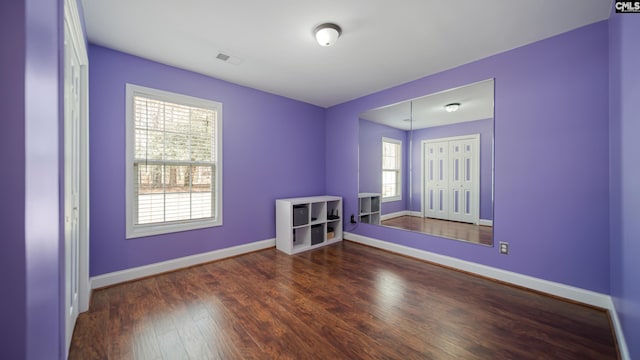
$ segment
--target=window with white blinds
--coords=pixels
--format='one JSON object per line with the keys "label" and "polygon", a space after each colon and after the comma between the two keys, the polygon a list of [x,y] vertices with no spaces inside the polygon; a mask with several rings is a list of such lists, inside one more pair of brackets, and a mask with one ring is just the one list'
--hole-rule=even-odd
{"label": "window with white blinds", "polygon": [[222,225],[221,208],[221,127],[222,105],[218,102],[127,84],[127,238],[131,238]]}
{"label": "window with white blinds", "polygon": [[401,185],[402,179],[402,142],[399,140],[387,138],[382,138],[382,201],[394,201],[401,200],[401,193],[402,189]]}

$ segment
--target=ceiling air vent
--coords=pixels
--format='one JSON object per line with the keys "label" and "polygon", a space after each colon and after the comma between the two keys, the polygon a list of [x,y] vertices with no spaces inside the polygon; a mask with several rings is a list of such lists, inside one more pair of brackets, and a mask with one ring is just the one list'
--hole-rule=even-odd
{"label": "ceiling air vent", "polygon": [[240,58],[236,56],[226,54],[222,52],[218,52],[217,56],[216,54],[216,59],[235,65],[238,65],[244,61]]}
{"label": "ceiling air vent", "polygon": [[230,57],[229,55],[221,53],[217,53],[219,54],[215,57],[223,61],[227,61]]}

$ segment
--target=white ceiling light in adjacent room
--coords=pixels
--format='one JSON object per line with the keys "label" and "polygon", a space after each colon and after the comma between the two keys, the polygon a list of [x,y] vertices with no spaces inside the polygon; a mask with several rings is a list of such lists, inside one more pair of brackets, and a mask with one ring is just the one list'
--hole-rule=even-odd
{"label": "white ceiling light in adjacent room", "polygon": [[452,103],[445,105],[445,110],[448,112],[454,112],[458,110],[461,104],[459,103]]}
{"label": "white ceiling light in adjacent room", "polygon": [[334,44],[337,40],[341,34],[341,29],[338,25],[331,23],[322,24],[315,28],[314,34],[318,43],[322,46],[330,46]]}

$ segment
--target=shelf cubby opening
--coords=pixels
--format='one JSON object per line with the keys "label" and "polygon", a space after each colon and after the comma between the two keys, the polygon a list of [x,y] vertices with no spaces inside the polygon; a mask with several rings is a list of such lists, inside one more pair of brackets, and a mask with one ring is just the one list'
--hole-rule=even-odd
{"label": "shelf cubby opening", "polygon": [[340,201],[329,201],[325,204],[327,204],[327,208],[326,212],[327,220],[331,221],[340,219],[342,215],[340,212],[341,212],[341,205]]}
{"label": "shelf cubby opening", "polygon": [[360,214],[366,214],[371,212],[371,198],[369,197],[362,197],[364,198],[360,198]]}
{"label": "shelf cubby opening", "polygon": [[380,210],[380,198],[378,197],[371,197],[371,212],[379,212]]}
{"label": "shelf cubby opening", "polygon": [[302,248],[307,247],[311,245],[311,228],[312,227],[308,226],[293,229],[293,249]]}
{"label": "shelf cubby opening", "polygon": [[370,223],[375,224],[380,224],[380,213],[372,213],[370,216]]}
{"label": "shelf cubby opening", "polygon": [[342,238],[342,223],[338,220],[332,222],[328,222],[326,225],[326,241],[330,241],[337,238]]}
{"label": "shelf cubby opening", "polygon": [[327,212],[326,207],[327,206],[326,202],[319,202],[315,203],[311,203],[311,222],[313,223],[326,221]]}
{"label": "shelf cubby opening", "polygon": [[326,224],[322,223],[324,224],[319,224],[311,226],[311,233],[310,237],[311,241],[310,245],[316,245],[324,242],[325,240]]}
{"label": "shelf cubby opening", "polygon": [[301,204],[299,205],[293,205],[293,225],[294,227],[301,226],[309,224],[309,204]]}

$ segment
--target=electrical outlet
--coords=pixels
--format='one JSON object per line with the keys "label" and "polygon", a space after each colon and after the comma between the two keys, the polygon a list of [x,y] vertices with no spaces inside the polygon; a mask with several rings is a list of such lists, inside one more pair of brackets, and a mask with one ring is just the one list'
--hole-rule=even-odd
{"label": "electrical outlet", "polygon": [[504,254],[506,255],[508,254],[508,250],[509,244],[506,242],[499,242],[499,248],[500,254]]}

